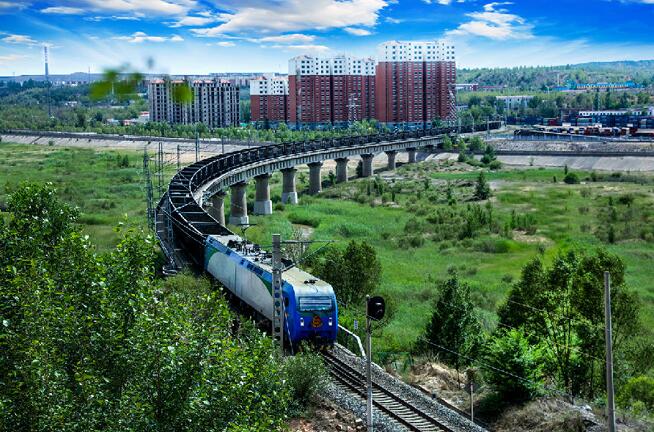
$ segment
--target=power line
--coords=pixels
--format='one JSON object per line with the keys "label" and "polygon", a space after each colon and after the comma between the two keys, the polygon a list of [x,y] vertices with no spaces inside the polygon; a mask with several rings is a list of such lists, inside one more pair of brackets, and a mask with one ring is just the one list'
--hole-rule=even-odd
{"label": "power line", "polygon": [[542,383],[536,382],[526,378],[517,375],[511,372],[501,369],[460,353],[454,351],[428,340],[423,336],[418,339],[421,340],[440,349],[466,359],[481,367],[486,368],[517,379],[524,382],[541,387],[544,391],[545,390],[558,394],[562,396],[571,397],[573,396],[558,389],[549,388]]}

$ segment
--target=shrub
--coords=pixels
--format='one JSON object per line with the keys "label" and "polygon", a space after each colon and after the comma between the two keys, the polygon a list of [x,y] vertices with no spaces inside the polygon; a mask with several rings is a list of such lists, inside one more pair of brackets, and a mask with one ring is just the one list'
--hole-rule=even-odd
{"label": "shrub", "polygon": [[579,184],[580,182],[578,175],[576,173],[572,173],[570,172],[566,174],[564,178],[564,182],[567,184]]}
{"label": "shrub", "polygon": [[502,168],[502,163],[498,160],[494,160],[487,166],[492,170],[497,170]]}
{"label": "shrub", "polygon": [[480,200],[484,200],[488,199],[491,195],[491,190],[489,185],[485,178],[484,171],[480,171],[475,187],[474,195],[475,199]]}
{"label": "shrub", "polygon": [[631,194],[625,194],[620,196],[619,196],[617,200],[618,204],[623,205],[629,207],[633,204],[635,197]]}
{"label": "shrub", "polygon": [[[485,377],[496,393],[505,401],[520,402],[532,399],[540,394],[542,387],[541,364],[541,353],[539,349],[531,346],[528,340],[520,331],[513,329],[507,332],[501,333],[494,337],[488,347],[484,357],[487,364],[492,367],[487,369]],[[510,375],[505,373],[509,371]]]}
{"label": "shrub", "polygon": [[421,234],[418,234],[414,235],[408,235],[400,239],[400,247],[411,248],[416,248],[421,247],[424,243],[424,239]]}
{"label": "shrub", "polygon": [[292,356],[287,357],[284,366],[284,375],[287,386],[291,394],[291,403],[290,410],[292,415],[302,414],[307,407],[315,404],[319,395],[324,389],[328,381],[328,372],[321,358],[318,354],[311,352],[302,352]]}
{"label": "shrub", "polygon": [[504,239],[484,239],[476,242],[475,247],[478,251],[488,253],[506,253],[510,251],[511,246],[509,241]]}
{"label": "shrub", "polygon": [[632,378],[623,386],[618,394],[617,399],[618,405],[625,408],[629,408],[640,403],[649,411],[654,411],[654,378],[647,376],[641,376]]}

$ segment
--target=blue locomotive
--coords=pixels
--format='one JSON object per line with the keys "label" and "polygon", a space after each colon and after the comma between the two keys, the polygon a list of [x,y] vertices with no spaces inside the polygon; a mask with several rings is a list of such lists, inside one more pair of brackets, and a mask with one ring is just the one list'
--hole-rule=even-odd
{"label": "blue locomotive", "polygon": [[[206,271],[218,280],[235,296],[247,304],[260,315],[271,320],[273,311],[271,254],[262,250],[256,245],[246,242],[240,237],[231,233],[224,235],[209,235],[206,241],[204,267]],[[284,272],[282,288],[285,314],[284,338],[295,346],[306,340],[325,345],[332,345],[336,340],[338,329],[338,307],[332,286],[295,266]]]}

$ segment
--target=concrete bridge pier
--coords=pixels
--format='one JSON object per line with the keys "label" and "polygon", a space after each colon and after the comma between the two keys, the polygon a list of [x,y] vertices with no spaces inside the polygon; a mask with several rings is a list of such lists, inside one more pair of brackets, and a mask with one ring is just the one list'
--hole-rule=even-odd
{"label": "concrete bridge pier", "polygon": [[314,195],[320,193],[322,189],[321,168],[323,164],[322,162],[315,162],[308,164],[309,168],[309,194]]}
{"label": "concrete bridge pier", "polygon": [[287,204],[298,204],[298,197],[296,187],[295,177],[297,170],[294,168],[289,168],[287,169],[283,169],[281,170],[283,178],[282,191],[282,203]]}
{"label": "concrete bridge pier", "polygon": [[388,160],[388,167],[387,165],[388,170],[395,170],[396,168],[396,159],[397,151],[388,151],[384,152],[386,153]]}
{"label": "concrete bridge pier", "polygon": [[255,193],[254,214],[259,215],[268,215],[272,214],[272,202],[270,198],[270,191],[269,180],[271,176],[270,174],[263,174],[255,177]]}
{"label": "concrete bridge pier", "polygon": [[227,193],[220,191],[212,196],[210,199],[210,205],[207,210],[210,215],[220,224],[224,226],[225,224],[224,199]]}
{"label": "concrete bridge pier", "polygon": [[416,148],[407,148],[408,158],[408,163],[416,163],[416,155],[417,151]]}
{"label": "concrete bridge pier", "polygon": [[361,177],[368,177],[372,176],[373,172],[372,161],[375,155],[371,154],[363,154],[361,155],[362,163],[362,170]]}
{"label": "concrete bridge pier", "polygon": [[348,158],[339,158],[335,159],[336,165],[336,183],[348,182],[347,169]]}
{"label": "concrete bridge pier", "polygon": [[240,182],[231,186],[231,202],[229,223],[233,225],[244,225],[249,224],[249,218],[247,212],[247,203],[246,188],[247,184],[244,182]]}

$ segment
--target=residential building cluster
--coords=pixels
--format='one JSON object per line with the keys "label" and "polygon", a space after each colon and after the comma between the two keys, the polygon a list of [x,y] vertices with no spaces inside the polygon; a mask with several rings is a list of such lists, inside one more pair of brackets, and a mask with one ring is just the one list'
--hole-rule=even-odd
{"label": "residential building cluster", "polygon": [[314,127],[337,126],[364,119],[374,119],[390,125],[420,126],[438,119],[447,119],[455,116],[455,83],[456,77],[455,54],[453,45],[443,41],[413,42],[392,41],[381,44],[378,62],[371,58],[358,58],[344,55],[327,58],[305,55],[292,58],[289,62],[288,76],[263,76],[250,82],[252,121],[272,124],[284,122],[296,127]]}
{"label": "residential building cluster", "polygon": [[[219,127],[238,126],[240,122],[239,86],[228,81],[219,79],[175,80],[154,79],[149,82],[148,87],[150,121],[159,122],[166,122],[176,124],[188,124],[201,123],[212,128]],[[183,93],[179,90],[183,86],[188,86],[193,96],[190,102],[180,100]]]}

